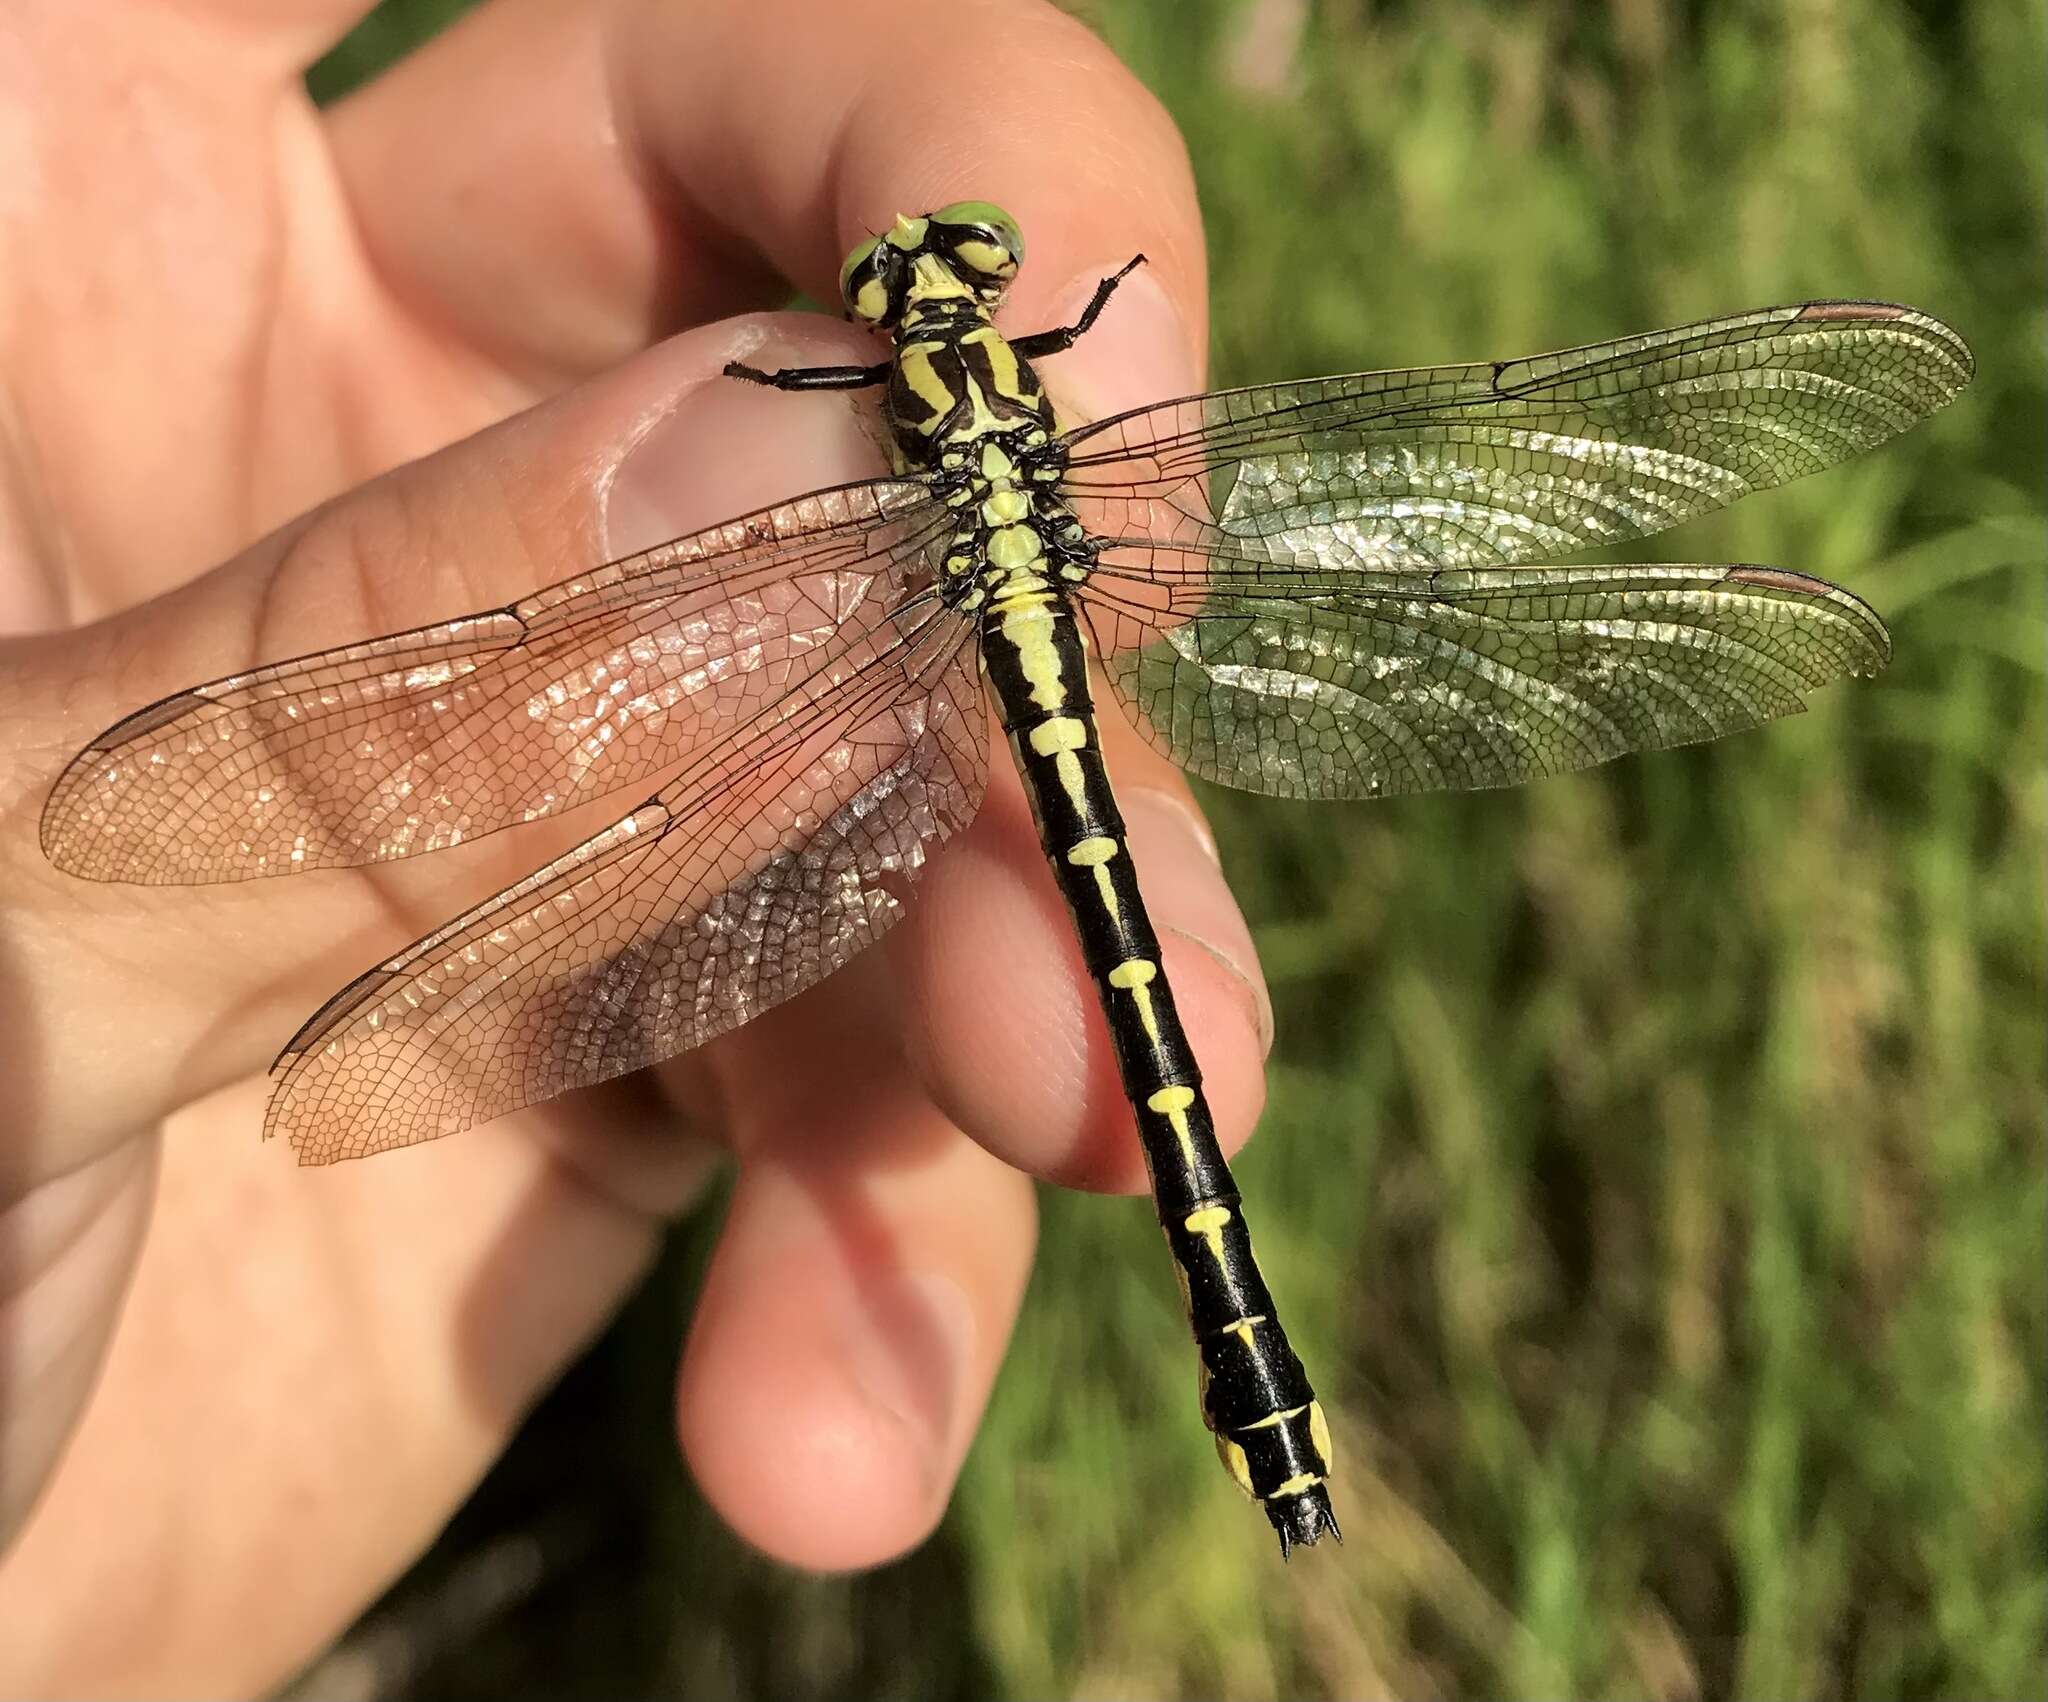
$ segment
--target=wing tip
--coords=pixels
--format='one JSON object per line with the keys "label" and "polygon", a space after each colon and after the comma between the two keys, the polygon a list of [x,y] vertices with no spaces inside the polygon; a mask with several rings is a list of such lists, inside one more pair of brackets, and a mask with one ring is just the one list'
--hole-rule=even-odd
{"label": "wing tip", "polygon": [[1834,605],[1857,621],[1868,643],[1867,656],[1851,660],[1848,670],[1853,677],[1870,678],[1881,672],[1892,661],[1892,641],[1887,624],[1874,607],[1856,593],[1825,579],[1776,566],[1743,563],[1729,567],[1724,576],[1724,582],[1796,594]]}
{"label": "wing tip", "polygon": [[1937,407],[1945,405],[1973,380],[1977,369],[1974,354],[1966,340],[1954,327],[1934,314],[1907,304],[1876,299],[1826,298],[1801,303],[1792,313],[1793,323],[1836,324],[1874,323],[1909,327],[1940,346],[1958,374]]}

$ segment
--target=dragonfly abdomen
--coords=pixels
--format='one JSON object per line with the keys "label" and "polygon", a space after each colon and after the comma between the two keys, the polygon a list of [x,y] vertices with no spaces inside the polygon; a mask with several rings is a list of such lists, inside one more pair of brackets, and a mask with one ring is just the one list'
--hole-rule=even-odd
{"label": "dragonfly abdomen", "polygon": [[982,622],[983,659],[1055,878],[1073,915],[1086,967],[1101,1000],[1149,1166],[1162,1227],[1180,1274],[1189,1321],[1200,1353],[1202,1410],[1224,1464],[1242,1489],[1262,1504],[1286,1549],[1338,1531],[1324,1487],[1331,1466],[1327,1426],[1257,1265],[1233,1178],[1217,1141],[1197,1065],[1178,1014],[1128,850],[1125,828],[1103,762],[1079,629],[1066,595],[1036,570],[1009,574],[993,592]]}

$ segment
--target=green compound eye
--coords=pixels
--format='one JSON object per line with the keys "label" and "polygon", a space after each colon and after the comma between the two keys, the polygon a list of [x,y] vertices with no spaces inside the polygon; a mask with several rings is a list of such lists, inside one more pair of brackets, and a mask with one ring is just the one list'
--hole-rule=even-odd
{"label": "green compound eye", "polygon": [[880,241],[880,237],[869,237],[851,251],[840,269],[839,278],[840,293],[849,311],[860,314],[861,310],[856,299],[859,289],[855,275],[865,268],[869,277],[873,278],[874,270],[868,263],[872,261]]}
{"label": "green compound eye", "polygon": [[952,241],[953,251],[968,264],[991,275],[1009,275],[1024,260],[1025,246],[1018,223],[1000,207],[988,201],[965,201],[944,206],[928,215],[931,224],[961,231]]}

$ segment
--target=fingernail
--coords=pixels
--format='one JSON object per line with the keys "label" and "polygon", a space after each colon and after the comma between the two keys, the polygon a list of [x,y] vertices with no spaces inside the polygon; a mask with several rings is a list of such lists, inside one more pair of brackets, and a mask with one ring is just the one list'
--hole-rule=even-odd
{"label": "fingernail", "polygon": [[[1124,278],[1094,326],[1076,343],[1072,352],[1046,358],[1041,369],[1056,395],[1075,406],[1085,418],[1098,418],[1163,399],[1191,394],[1202,389],[1203,351],[1196,348],[1178,309],[1149,266],[1140,266]],[[1080,316],[1104,277],[1116,270],[1111,266],[1077,276],[1058,296],[1051,324],[1071,324]]]}
{"label": "fingernail", "polygon": [[1139,882],[1157,926],[1198,944],[1242,985],[1247,1009],[1259,1040],[1262,1056],[1270,1053],[1273,1039],[1272,1008],[1249,929],[1222,872],[1213,838],[1192,807],[1167,792],[1141,787],[1118,791]]}
{"label": "fingernail", "polygon": [[681,393],[663,410],[644,420],[602,490],[602,521],[606,553],[613,560],[672,539],[696,523],[680,493],[693,474],[693,458],[702,451],[709,435],[701,418],[713,399],[706,395],[708,380]]}
{"label": "fingernail", "polygon": [[809,491],[873,475],[882,469],[881,457],[842,398],[792,395],[724,376],[719,369],[728,357],[769,368],[829,364],[847,356],[825,333],[779,330],[699,353],[719,363],[708,372],[698,367],[665,407],[649,411],[602,484],[602,538],[610,560],[636,553],[702,528]]}
{"label": "fingernail", "polygon": [[974,1313],[963,1287],[939,1272],[906,1272],[858,1286],[846,1303],[854,1310],[847,1329],[847,1359],[854,1383],[873,1407],[902,1427],[933,1482],[949,1481],[957,1449],[955,1436],[962,1380],[969,1364],[975,1328]]}

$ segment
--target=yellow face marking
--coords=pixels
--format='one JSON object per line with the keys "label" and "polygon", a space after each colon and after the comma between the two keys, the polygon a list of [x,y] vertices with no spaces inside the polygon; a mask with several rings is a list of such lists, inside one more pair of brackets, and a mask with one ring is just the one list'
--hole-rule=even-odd
{"label": "yellow face marking", "polygon": [[1084,748],[1087,740],[1087,729],[1085,723],[1074,717],[1054,717],[1039,724],[1030,731],[1028,741],[1033,752],[1041,757],[1053,755],[1058,752]]}
{"label": "yellow face marking", "polygon": [[1076,843],[1066,854],[1066,860],[1074,866],[1091,867],[1106,863],[1119,855],[1119,844],[1114,838],[1106,836],[1092,836]]}
{"label": "yellow face marking", "polygon": [[880,279],[869,279],[857,292],[852,305],[856,314],[861,318],[876,324],[887,314],[889,302],[888,291]]}
{"label": "yellow face marking", "polygon": [[1015,272],[1016,264],[1008,252],[996,244],[976,239],[967,239],[954,243],[954,251],[963,262],[981,272],[992,275],[1009,275]]}
{"label": "yellow face marking", "polygon": [[923,243],[929,223],[924,216],[910,217],[899,212],[892,227],[883,239],[905,251],[915,249]]}
{"label": "yellow face marking", "polygon": [[921,254],[913,262],[907,297],[912,302],[972,299],[972,291],[953,271],[934,256]]}
{"label": "yellow face marking", "polygon": [[1219,1434],[1214,1438],[1218,1456],[1229,1475],[1249,1498],[1257,1499],[1257,1492],[1252,1481],[1248,1458],[1243,1448],[1226,1437]]}

